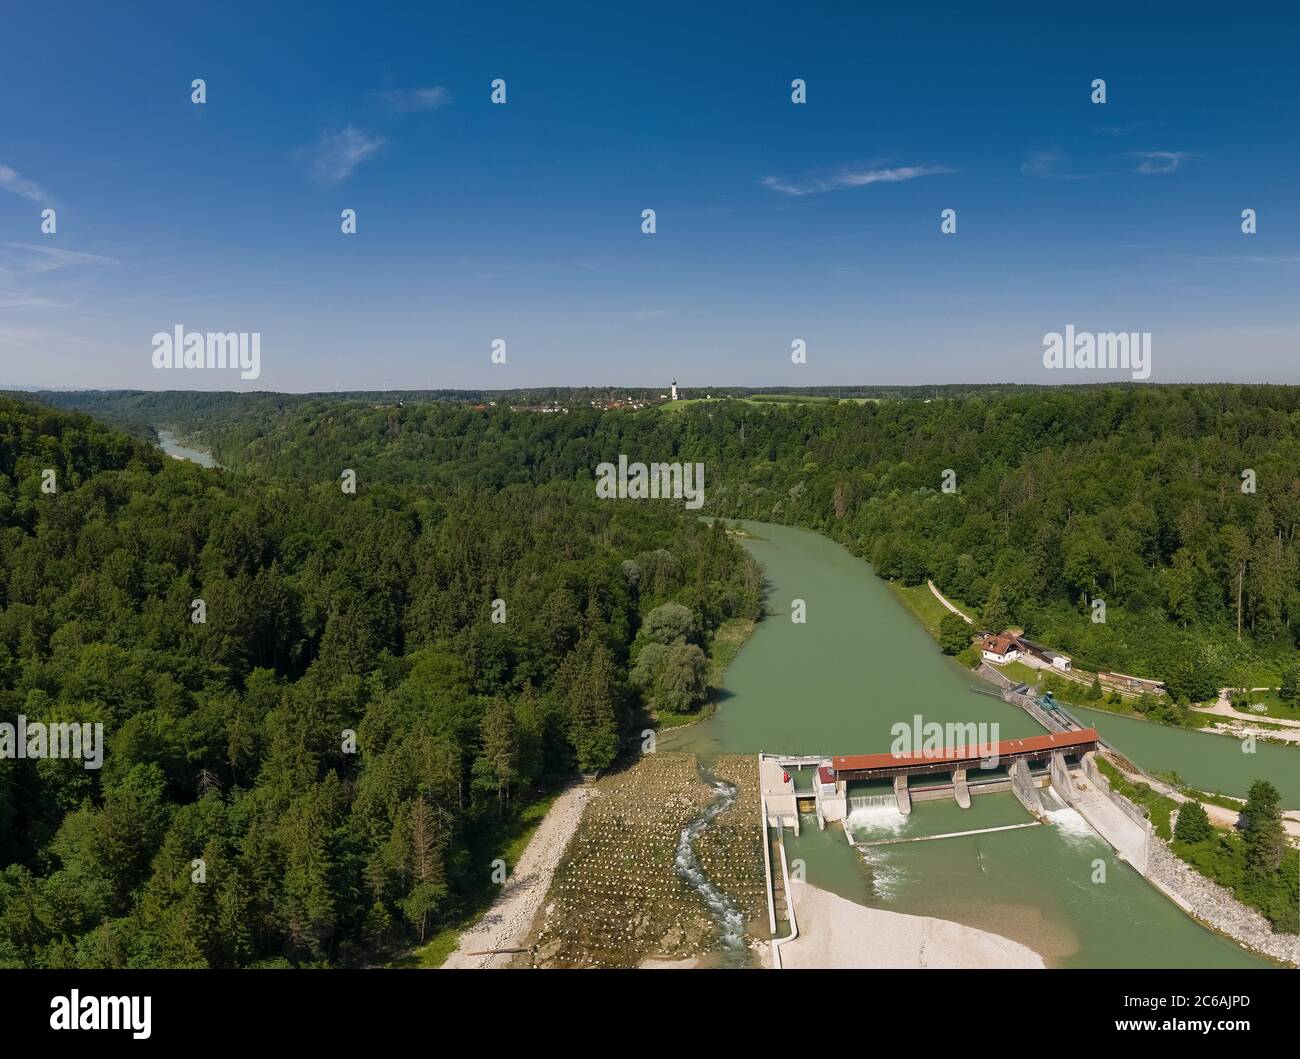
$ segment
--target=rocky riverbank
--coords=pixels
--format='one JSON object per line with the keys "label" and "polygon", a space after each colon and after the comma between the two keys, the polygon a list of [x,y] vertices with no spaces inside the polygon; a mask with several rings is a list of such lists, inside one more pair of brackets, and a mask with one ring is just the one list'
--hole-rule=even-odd
{"label": "rocky riverbank", "polygon": [[1204,876],[1173,854],[1165,842],[1153,835],[1148,848],[1147,877],[1192,916],[1219,932],[1256,951],[1293,966],[1300,966],[1300,936],[1275,933],[1270,924],[1263,916],[1239,902],[1230,891]]}

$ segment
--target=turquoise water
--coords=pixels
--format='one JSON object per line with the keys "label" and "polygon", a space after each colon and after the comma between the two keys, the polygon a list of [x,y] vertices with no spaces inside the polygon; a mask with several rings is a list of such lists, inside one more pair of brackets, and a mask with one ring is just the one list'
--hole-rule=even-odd
{"label": "turquoise water", "polygon": [[[727,671],[720,707],[709,720],[661,735],[661,749],[690,749],[703,754],[760,751],[826,755],[888,751],[896,723],[910,725],[917,714],[925,721],[980,721],[999,725],[995,739],[1042,732],[1024,712],[999,700],[970,692],[971,675],[941,655],[931,637],[863,562],[818,534],[777,525],[745,523],[760,538],[744,542],[766,570],[769,612]],[[1131,967],[1248,967],[1268,964],[1196,924],[1115,855],[1072,809],[1054,812],[1052,825],[855,850],[838,824],[818,832],[814,818],[798,839],[786,831],[787,853],[803,862],[809,882],[866,905],[943,918],[996,932],[1033,948],[1052,966]],[[894,810],[854,815],[854,830],[859,839],[938,834],[1028,821],[1029,816],[1010,793],[977,795],[968,811],[949,800],[915,803],[909,818]],[[1159,761],[1148,761],[1127,731],[1114,736],[1141,764],[1159,768],[1172,761],[1206,761],[1222,750],[1211,736],[1149,726],[1153,737],[1178,736]],[[795,599],[805,602],[807,623],[789,620]],[[1209,747],[1182,744],[1182,738],[1209,741]]]}

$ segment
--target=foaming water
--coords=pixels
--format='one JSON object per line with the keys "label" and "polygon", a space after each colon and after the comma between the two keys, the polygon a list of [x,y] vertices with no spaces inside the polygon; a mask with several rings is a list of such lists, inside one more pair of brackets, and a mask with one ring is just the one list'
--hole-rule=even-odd
{"label": "foaming water", "polygon": [[1089,841],[1102,842],[1100,838],[1084,818],[1078,811],[1067,806],[1059,809],[1050,810],[1046,813],[1052,825],[1066,840],[1074,842]]}
{"label": "foaming water", "polygon": [[684,827],[680,833],[675,852],[675,869],[703,899],[719,931],[724,964],[743,965],[749,963],[750,953],[746,941],[744,917],[729,898],[713,884],[702,869],[693,848],[693,840],[736,801],[738,787],[704,772],[705,778],[717,795],[701,814]]}
{"label": "foaming water", "polygon": [[847,825],[856,838],[867,839],[889,837],[901,833],[908,819],[894,804],[856,808],[847,816]]}
{"label": "foaming water", "polygon": [[885,901],[895,897],[899,894],[906,880],[906,873],[896,862],[892,861],[889,854],[881,849],[865,848],[860,850],[863,861],[867,867],[870,887],[875,897]]}

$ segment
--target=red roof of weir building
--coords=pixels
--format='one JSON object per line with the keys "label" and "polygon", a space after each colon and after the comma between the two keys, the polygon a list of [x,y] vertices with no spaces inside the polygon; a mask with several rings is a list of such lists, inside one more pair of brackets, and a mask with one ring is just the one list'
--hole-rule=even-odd
{"label": "red roof of weir building", "polygon": [[[897,754],[891,753],[832,757],[832,766],[836,772],[878,769],[905,766],[911,764],[932,764],[938,762],[959,762],[989,758],[988,747],[961,747],[948,750],[918,751]],[[996,744],[995,753],[998,758],[1050,750],[1064,750],[1098,741],[1099,736],[1095,727],[1077,731],[1056,733],[1003,741]]]}

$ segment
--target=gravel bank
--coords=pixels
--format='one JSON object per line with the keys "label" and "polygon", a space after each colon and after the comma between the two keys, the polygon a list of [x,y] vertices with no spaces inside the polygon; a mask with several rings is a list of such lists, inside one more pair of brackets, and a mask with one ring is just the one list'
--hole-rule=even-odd
{"label": "gravel bank", "polygon": [[468,954],[523,945],[550,885],[556,867],[578,825],[593,789],[582,785],[568,790],[555,801],[530,841],[517,865],[494,903],[473,927],[461,935],[457,949],[441,967],[448,969],[507,967],[512,958],[512,954],[473,956]]}

